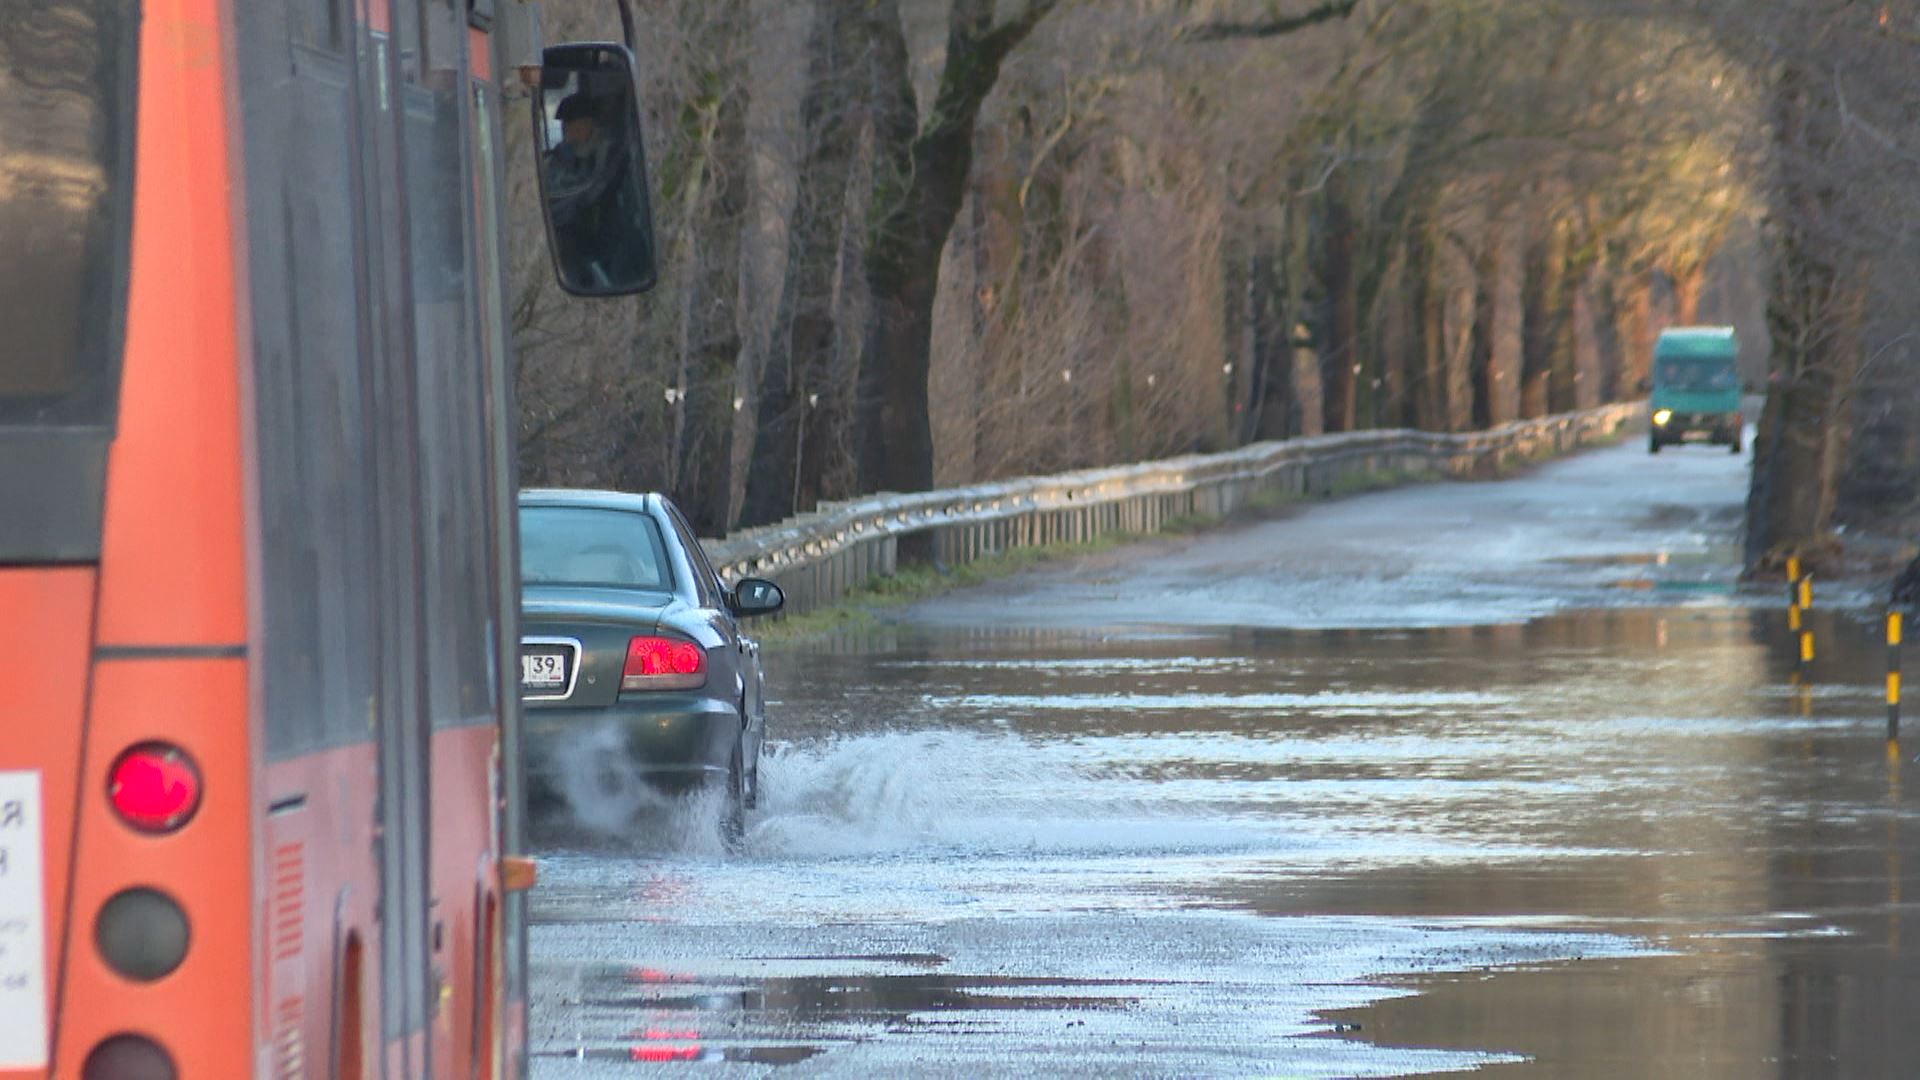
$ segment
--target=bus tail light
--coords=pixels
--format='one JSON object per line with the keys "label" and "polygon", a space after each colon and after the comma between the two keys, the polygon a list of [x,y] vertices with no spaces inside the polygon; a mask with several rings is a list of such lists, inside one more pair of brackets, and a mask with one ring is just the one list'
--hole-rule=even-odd
{"label": "bus tail light", "polygon": [[132,1034],[121,1034],[109,1038],[96,1046],[86,1059],[81,1070],[81,1080],[178,1080],[178,1072],[170,1055],[160,1046],[149,1038]]}
{"label": "bus tail light", "polygon": [[705,684],[707,676],[706,651],[698,644],[684,639],[650,635],[634,637],[630,641],[623,671],[622,690],[668,690],[697,688]]}
{"label": "bus tail light", "polygon": [[192,759],[180,749],[166,743],[150,742],[134,746],[119,757],[109,772],[108,795],[114,809],[125,823],[137,830],[149,833],[171,832],[185,825],[199,807],[202,791],[201,777]]}

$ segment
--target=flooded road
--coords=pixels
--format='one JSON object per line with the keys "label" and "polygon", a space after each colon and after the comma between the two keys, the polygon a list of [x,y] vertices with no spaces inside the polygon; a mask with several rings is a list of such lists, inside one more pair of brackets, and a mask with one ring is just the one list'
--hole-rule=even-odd
{"label": "flooded road", "polygon": [[550,833],[534,902],[532,1039],[537,1077],[604,1077],[713,1071],[804,1076],[1384,1076],[1473,1070],[1543,1076],[1907,1076],[1920,1054],[1920,964],[1913,959],[1920,832],[1913,754],[1888,753],[1873,627],[1845,611],[1823,612],[1814,687],[1794,688],[1778,589],[1741,593],[1732,559],[1745,462],[1713,451],[1648,455],[1625,445],[1494,484],[1442,484],[1362,496],[1196,537],[1146,543],[928,603],[859,637],[768,650],[775,739],[744,853],[729,855],[697,814],[665,809],[615,838]]}

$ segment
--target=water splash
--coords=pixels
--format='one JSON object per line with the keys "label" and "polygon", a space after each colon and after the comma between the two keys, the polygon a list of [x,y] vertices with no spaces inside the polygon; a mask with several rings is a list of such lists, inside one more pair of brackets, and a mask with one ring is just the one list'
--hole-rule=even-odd
{"label": "water splash", "polygon": [[751,817],[745,852],[757,858],[824,857],[888,855],[935,859],[947,854],[1045,856],[1237,851],[1272,843],[1273,836],[1211,803],[1189,798],[1165,783],[1124,783],[1106,746],[1073,740],[1032,740],[1012,733],[945,729],[870,733],[770,748],[761,765],[763,798],[759,813]]}
{"label": "water splash", "polygon": [[676,852],[714,854],[726,850],[720,828],[723,793],[713,789],[675,797],[648,783],[627,751],[623,730],[617,725],[608,724],[585,728],[563,737],[551,751],[559,804],[532,815],[536,842],[574,847],[621,850],[637,854]]}

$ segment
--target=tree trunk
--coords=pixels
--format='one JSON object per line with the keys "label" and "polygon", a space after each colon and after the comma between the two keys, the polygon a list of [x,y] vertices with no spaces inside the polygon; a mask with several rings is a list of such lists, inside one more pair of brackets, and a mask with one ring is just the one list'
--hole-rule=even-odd
{"label": "tree trunk", "polygon": [[1447,431],[1449,410],[1445,323],[1448,285],[1444,279],[1441,256],[1436,249],[1445,245],[1445,237],[1432,237],[1422,230],[1409,237],[1409,299],[1416,313],[1417,376],[1413,390],[1414,427],[1429,431]]}
{"label": "tree trunk", "polygon": [[1599,333],[1598,300],[1600,289],[1598,267],[1588,267],[1581,275],[1571,298],[1572,344],[1572,394],[1567,406],[1576,409],[1591,409],[1601,404],[1603,381],[1602,341]]}
{"label": "tree trunk", "polygon": [[1654,335],[1651,282],[1646,270],[1634,270],[1617,277],[1615,281],[1615,315],[1620,354],[1620,396],[1629,399],[1645,397],[1645,385],[1650,378]]}
{"label": "tree trunk", "polygon": [[830,368],[836,341],[834,289],[844,218],[859,134],[856,101],[865,84],[851,73],[846,58],[859,55],[866,27],[865,0],[819,0],[808,42],[809,68],[801,106],[802,148],[795,201],[788,223],[787,258],[780,305],[766,359],[757,381],[755,436],[740,521],[748,526],[779,521],[799,509],[800,459],[811,415],[807,397],[819,393],[822,376]]}
{"label": "tree trunk", "polygon": [[1521,417],[1529,419],[1545,416],[1552,412],[1561,388],[1552,385],[1562,377],[1562,342],[1566,323],[1565,296],[1565,263],[1562,255],[1561,230],[1545,220],[1538,220],[1531,232],[1523,289],[1524,318]]}
{"label": "tree trunk", "polygon": [[898,0],[870,0],[876,96],[874,206],[864,271],[871,303],[859,376],[857,458],[864,488],[915,492],[932,486],[933,451],[928,394],[933,313],[941,255],[966,193],[978,113],[1007,55],[1055,5],[1058,0],[1032,0],[1019,18],[995,28],[992,0],[953,0],[946,53],[936,100],[923,129],[915,131],[918,114]]}
{"label": "tree trunk", "polygon": [[1415,254],[1403,248],[1394,258],[1383,278],[1376,307],[1377,331],[1370,336],[1370,370],[1377,373],[1366,388],[1372,391],[1362,412],[1368,426],[1378,428],[1412,427],[1416,425],[1411,394],[1419,319],[1416,298],[1407,280],[1421,272],[1408,264]]}
{"label": "tree trunk", "polygon": [[[1781,380],[1770,389],[1757,435],[1753,480],[1748,503],[1747,558],[1750,564],[1775,564],[1792,554],[1812,555],[1824,546],[1835,503],[1838,467],[1844,454],[1844,423],[1839,408],[1841,397],[1832,369],[1807,353],[1803,347],[1787,346],[1799,354],[1774,367]],[[1782,333],[1774,332],[1775,348],[1782,347]],[[1797,376],[1788,373],[1797,362],[1801,370]]]}
{"label": "tree trunk", "polygon": [[689,230],[696,239],[684,316],[681,428],[676,444],[673,495],[701,536],[719,536],[727,532],[733,492],[732,457],[736,368],[742,345],[739,320],[741,250],[748,206],[747,80],[738,76],[745,65],[746,0],[717,0],[713,11],[701,13],[701,55],[712,58],[701,81],[722,88],[719,96],[691,111],[709,133],[701,198]]}
{"label": "tree trunk", "polygon": [[1291,353],[1285,321],[1284,296],[1280,270],[1282,258],[1270,229],[1256,229],[1251,243],[1246,274],[1246,301],[1247,361],[1250,366],[1247,407],[1242,419],[1240,438],[1241,443],[1285,437],[1291,393]]}
{"label": "tree trunk", "polygon": [[1224,227],[1216,251],[1220,266],[1218,291],[1224,361],[1225,413],[1228,426],[1222,437],[1229,447],[1247,443],[1246,429],[1253,410],[1255,364],[1253,354],[1253,306],[1251,296],[1251,241],[1245,229]]}
{"label": "tree trunk", "polygon": [[1698,324],[1700,300],[1704,284],[1706,269],[1704,261],[1690,261],[1686,265],[1668,270],[1668,274],[1674,298],[1674,315],[1676,325],[1691,326]]}
{"label": "tree trunk", "polygon": [[1475,318],[1475,279],[1473,264],[1443,231],[1422,231],[1413,237],[1409,262],[1419,324],[1419,376],[1412,422],[1422,430],[1469,430],[1473,425],[1473,322]]}
{"label": "tree trunk", "polygon": [[1322,385],[1325,431],[1332,433],[1354,430],[1356,418],[1356,381],[1360,364],[1358,284],[1355,265],[1357,228],[1341,184],[1330,182],[1327,192],[1325,249],[1323,255],[1323,276],[1328,308],[1324,350],[1322,354]]}
{"label": "tree trunk", "polygon": [[1790,64],[1784,68],[1774,89],[1774,138],[1782,160],[1782,178],[1774,216],[1777,246],[1768,315],[1771,343],[1769,393],[1758,434],[1749,503],[1746,554],[1750,565],[1769,565],[1794,554],[1814,555],[1828,543],[1848,420],[1846,407],[1859,366],[1859,338],[1865,300],[1864,274],[1850,262],[1830,229],[1838,191],[1815,170],[1833,154],[1840,138],[1839,106],[1823,74]]}
{"label": "tree trunk", "polygon": [[1485,287],[1488,291],[1485,330],[1487,355],[1483,381],[1484,425],[1492,428],[1521,418],[1521,380],[1524,350],[1524,226],[1512,219],[1497,219],[1493,224],[1493,240]]}
{"label": "tree trunk", "polygon": [[1305,200],[1295,200],[1288,214],[1288,225],[1282,248],[1285,299],[1282,309],[1282,329],[1291,368],[1291,393],[1287,422],[1287,434],[1304,437],[1321,434],[1324,411],[1319,359],[1312,347],[1305,292],[1309,269],[1308,213]]}
{"label": "tree trunk", "polygon": [[1463,432],[1474,429],[1476,419],[1475,364],[1486,365],[1476,342],[1479,290],[1473,260],[1455,243],[1447,239],[1440,250],[1429,287],[1435,294],[1440,371],[1443,383],[1442,404],[1436,430]]}
{"label": "tree trunk", "polygon": [[1026,283],[1019,278],[1024,222],[1020,198],[1021,182],[1015,158],[1025,154],[1028,131],[1025,124],[983,134],[990,144],[972,182],[970,244],[972,284],[970,296],[974,384],[972,479],[985,479],[1004,446],[998,412],[1004,405],[999,396],[1020,380],[1007,351],[996,348],[996,327],[1007,325],[1008,318],[1018,312],[1007,310]]}
{"label": "tree trunk", "polygon": [[1618,287],[1617,269],[1609,256],[1605,255],[1595,265],[1592,278],[1593,330],[1598,357],[1597,395],[1601,404],[1622,400],[1627,396],[1621,344],[1618,331],[1617,291]]}

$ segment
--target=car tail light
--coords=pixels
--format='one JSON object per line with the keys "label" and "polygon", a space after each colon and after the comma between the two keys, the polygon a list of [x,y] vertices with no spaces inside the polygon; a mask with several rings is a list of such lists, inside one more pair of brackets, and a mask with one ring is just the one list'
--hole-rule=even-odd
{"label": "car tail light", "polygon": [[108,794],[112,805],[124,822],[138,830],[150,833],[165,833],[180,828],[194,815],[200,803],[202,791],[201,777],[192,759],[178,748],[164,743],[153,742],[135,745],[116,760],[109,773]]}
{"label": "car tail light", "polygon": [[696,688],[705,685],[707,674],[706,652],[699,644],[682,639],[659,636],[640,636],[631,638],[623,671],[622,690],[662,690]]}

